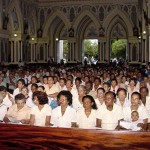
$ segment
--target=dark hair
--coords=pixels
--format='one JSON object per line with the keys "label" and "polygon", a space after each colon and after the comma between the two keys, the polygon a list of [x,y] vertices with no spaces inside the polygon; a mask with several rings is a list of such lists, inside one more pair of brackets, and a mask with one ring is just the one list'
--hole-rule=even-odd
{"label": "dark hair", "polygon": [[94,99],[91,95],[87,95],[82,98],[82,102],[85,101],[83,100],[87,98],[90,99],[93,104],[92,107],[92,109],[96,109],[97,111],[97,106]]}
{"label": "dark hair", "polygon": [[62,97],[62,95],[65,96],[67,99],[69,107],[71,104],[72,106],[72,95],[70,91],[66,91],[64,90],[60,92],[59,92],[57,96],[57,100],[59,101],[61,95]]}
{"label": "dark hair", "polygon": [[106,85],[109,87],[110,87],[110,84],[108,82],[104,82],[103,85],[105,84]]}
{"label": "dark hair", "polygon": [[73,86],[73,81],[69,79],[68,78],[66,82],[70,81]]}
{"label": "dark hair", "polygon": [[75,82],[78,81],[81,83],[82,83],[82,81],[80,77],[77,77],[75,80]]}
{"label": "dark hair", "polygon": [[129,83],[132,81],[134,81],[135,85],[137,84],[137,79],[135,78],[131,78],[129,79]]}
{"label": "dark hair", "polygon": [[6,92],[7,90],[8,89],[4,86],[0,86],[0,91],[2,91]]}
{"label": "dark hair", "polygon": [[131,114],[136,113],[139,115],[138,111],[135,111],[135,110],[131,112]]}
{"label": "dark hair", "polygon": [[116,102],[116,94],[114,92],[110,91],[109,91],[105,93],[105,96],[109,94],[111,94],[114,98],[115,99],[114,102]]}
{"label": "dark hair", "polygon": [[64,78],[60,78],[59,81],[62,80],[63,80],[66,85],[66,79]]}
{"label": "dark hair", "polygon": [[94,79],[94,83],[97,79],[101,85],[101,79],[97,77],[95,77]]}
{"label": "dark hair", "polygon": [[38,85],[35,83],[34,83],[30,86],[32,87],[34,87],[38,88]]}
{"label": "dark hair", "polygon": [[21,94],[17,94],[15,97],[15,101],[21,100],[25,100],[25,96],[24,95],[20,93]]}
{"label": "dark hair", "polygon": [[37,87],[40,88],[38,87],[42,88],[44,92],[45,88],[45,87],[41,85],[39,86]]}
{"label": "dark hair", "polygon": [[35,91],[33,94],[33,100],[35,96],[36,96],[38,100],[40,105],[43,105],[48,103],[48,98],[46,93],[44,92],[39,91]]}
{"label": "dark hair", "polygon": [[140,100],[141,100],[141,94],[138,92],[134,92],[131,94],[131,98],[133,95],[138,95]]}
{"label": "dark hair", "polygon": [[17,82],[17,83],[20,82],[24,85],[25,85],[25,80],[23,79],[19,79]]}
{"label": "dark hair", "polygon": [[105,92],[104,88],[101,87],[97,89],[97,93],[99,90],[103,91],[104,94]]}
{"label": "dark hair", "polygon": [[36,76],[32,76],[31,79],[32,81],[33,78],[36,79],[37,82],[38,80]]}
{"label": "dark hair", "polygon": [[29,89],[25,86],[21,88],[21,92],[23,89],[26,89],[28,93],[29,91]]}
{"label": "dark hair", "polygon": [[113,78],[111,81],[111,85],[113,80],[114,81],[116,82],[117,85],[118,83],[116,79],[117,78]]}
{"label": "dark hair", "polygon": [[121,90],[122,91],[126,94],[124,95],[127,95],[127,90],[123,88],[118,88],[117,92],[117,96]]}
{"label": "dark hair", "polygon": [[54,81],[54,76],[48,76],[47,79],[52,78]]}
{"label": "dark hair", "polygon": [[147,87],[141,87],[139,91],[141,92],[142,89],[146,89],[146,92],[149,93],[149,91]]}
{"label": "dark hair", "polygon": [[43,80],[45,78],[47,78],[47,76],[43,76]]}

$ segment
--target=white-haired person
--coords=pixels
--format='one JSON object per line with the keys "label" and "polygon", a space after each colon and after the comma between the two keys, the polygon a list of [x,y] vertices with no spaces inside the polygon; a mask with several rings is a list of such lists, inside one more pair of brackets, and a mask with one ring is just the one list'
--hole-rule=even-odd
{"label": "white-haired person", "polygon": [[27,124],[29,123],[30,113],[30,108],[24,103],[26,103],[25,96],[22,94],[17,94],[15,97],[15,104],[10,107],[4,118],[4,122],[8,123],[9,122],[15,122],[15,124],[17,120],[17,123],[22,122],[20,123]]}

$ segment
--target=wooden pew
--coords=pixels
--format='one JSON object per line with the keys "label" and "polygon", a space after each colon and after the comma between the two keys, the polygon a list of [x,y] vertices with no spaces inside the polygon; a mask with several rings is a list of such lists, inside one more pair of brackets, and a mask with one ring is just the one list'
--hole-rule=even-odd
{"label": "wooden pew", "polygon": [[0,149],[2,150],[19,149],[17,150],[25,149],[38,150],[42,149],[55,150],[65,150],[63,149],[76,150],[80,149],[89,150],[93,150],[114,149],[122,149],[120,150],[126,149],[124,150],[131,149],[129,150],[138,149],[150,149],[150,132],[140,132],[118,131],[111,131],[97,130],[75,129],[56,128],[44,127],[29,126],[25,125],[3,124],[0,124]]}

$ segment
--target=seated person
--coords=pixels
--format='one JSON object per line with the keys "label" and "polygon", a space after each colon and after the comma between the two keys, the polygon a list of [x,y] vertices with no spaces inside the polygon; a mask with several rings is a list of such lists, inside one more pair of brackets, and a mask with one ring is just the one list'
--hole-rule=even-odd
{"label": "seated person", "polygon": [[58,94],[57,98],[58,102],[60,106],[59,106],[52,110],[51,123],[54,127],[62,127],[66,128],[75,127],[76,123],[76,110],[72,108],[71,109],[72,101],[72,95],[70,91],[62,91]]}
{"label": "seated person", "polygon": [[4,117],[7,112],[7,107],[3,102],[3,97],[0,93],[0,122],[3,122]]}
{"label": "seated person", "polygon": [[30,125],[41,126],[50,126],[51,111],[51,107],[48,104],[48,98],[45,92],[37,91],[36,90],[33,94],[33,100],[35,104],[35,106],[33,106],[31,110],[30,121]]}
{"label": "seated person", "polygon": [[132,111],[131,115],[132,121],[129,122],[125,121],[120,121],[120,126],[126,129],[130,129],[134,131],[137,131],[142,129],[143,127],[143,120],[141,119],[139,119],[139,113],[136,111]]}
{"label": "seated person", "polygon": [[91,129],[95,129],[96,125],[96,113],[97,107],[95,102],[92,96],[88,95],[87,95],[82,98],[83,106],[84,108],[81,109],[77,111],[77,124],[79,128]]}
{"label": "seated person", "polygon": [[146,130],[147,129],[148,117],[148,113],[145,107],[141,105],[141,94],[138,92],[133,92],[131,96],[131,106],[123,108],[124,116],[124,120],[129,121],[133,120],[131,119],[131,115],[132,111],[137,111],[139,114],[139,119],[142,119],[143,121],[144,126],[143,124],[143,130]]}
{"label": "seated person", "polygon": [[24,86],[21,90],[21,93],[25,96],[26,104],[26,105],[31,108],[36,105],[34,103],[32,99],[32,98],[29,97],[29,92],[28,88]]}
{"label": "seated person", "polygon": [[0,86],[0,93],[3,97],[3,102],[7,107],[8,108],[14,104],[14,99],[13,95],[8,92],[7,93],[7,88],[3,86]]}
{"label": "seated person", "polygon": [[24,103],[26,102],[25,97],[23,94],[19,94],[15,96],[15,104],[10,107],[4,118],[4,122],[6,123],[11,122],[18,123],[19,121],[24,124],[28,124],[29,123],[30,113],[30,108]]}
{"label": "seated person", "polygon": [[21,93],[21,89],[25,86],[25,80],[23,79],[19,79],[17,82],[17,87],[18,88],[14,89],[13,94],[14,98],[17,94]]}
{"label": "seated person", "polygon": [[110,91],[105,94],[105,103],[106,107],[103,107],[99,108],[98,112],[97,113],[97,127],[107,130],[113,130],[118,129],[119,126],[118,125],[119,121],[123,119],[124,118],[122,108],[114,103],[115,101],[115,93],[114,93]]}

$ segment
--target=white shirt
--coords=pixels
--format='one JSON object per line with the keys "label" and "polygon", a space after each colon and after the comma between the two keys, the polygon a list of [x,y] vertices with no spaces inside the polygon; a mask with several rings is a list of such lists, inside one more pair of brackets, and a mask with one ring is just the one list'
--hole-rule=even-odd
{"label": "white shirt", "polygon": [[43,108],[40,110],[39,110],[38,106],[36,106],[32,107],[31,112],[32,115],[35,115],[35,119],[34,124],[36,126],[45,126],[46,116],[51,116],[51,107],[47,104],[45,104]]}
{"label": "white shirt", "polygon": [[146,98],[146,102],[145,107],[148,113],[148,122],[150,122],[150,97],[148,95]]}
{"label": "white shirt", "polygon": [[72,88],[70,92],[71,92],[73,100],[74,99],[78,98],[78,93],[76,89]]}
{"label": "white shirt", "polygon": [[102,86],[100,84],[96,90],[93,83],[93,86],[92,91],[98,92],[97,91],[97,89],[102,88]]}
{"label": "white shirt", "polygon": [[122,108],[119,106],[115,104],[113,105],[113,109],[114,110],[110,111],[105,107],[101,107],[97,112],[97,118],[101,120],[102,122],[101,127],[103,128],[101,129],[109,130],[113,130],[117,127],[118,123],[119,120],[124,118]]}
{"label": "white shirt", "polygon": [[114,92],[116,94],[119,87],[117,85],[114,90],[112,86],[111,85],[110,91]]}
{"label": "white shirt", "polygon": [[[11,107],[13,103],[12,102],[9,98],[8,93],[4,99],[3,98],[3,102],[9,109],[10,105]],[[11,98],[14,102],[13,98],[14,98],[12,94],[9,93],[11,97]]]}
{"label": "white shirt", "polygon": [[56,107],[53,111],[52,109],[51,121],[51,125],[52,124],[56,127],[58,127],[71,128],[71,124],[72,122],[76,122],[76,110],[72,108],[69,106],[67,107],[64,114],[62,116],[61,110],[61,106]]}
{"label": "white shirt", "polygon": [[35,106],[35,105],[33,101],[29,96],[26,100],[26,105],[31,108],[34,106]]}
{"label": "white shirt", "polygon": [[3,121],[4,117],[7,112],[7,106],[2,102],[0,105],[0,120]]}
{"label": "white shirt", "polygon": [[20,93],[19,88],[17,88],[13,91],[13,95],[15,98],[16,95]]}
{"label": "white shirt", "polygon": [[117,97],[116,104],[122,107],[123,108],[131,106],[131,101],[126,98],[124,104],[122,106],[119,99]]}
{"label": "white shirt", "polygon": [[95,100],[95,102],[97,106],[97,108],[99,108],[103,106],[106,106],[104,101],[102,105],[97,97]]}
{"label": "white shirt", "polygon": [[58,86],[60,91],[66,90],[64,91],[68,90],[67,89],[65,85],[63,88],[59,85],[60,86]]}
{"label": "white shirt", "polygon": [[85,113],[85,109],[83,109],[85,108],[81,109],[78,111],[77,112],[77,123],[79,126],[79,128],[90,129],[94,129],[96,126],[96,113],[97,115],[96,110],[92,109],[91,112],[91,114],[87,117]]}
{"label": "white shirt", "polygon": [[80,102],[78,98],[74,98],[76,99],[73,99],[73,104],[72,104],[74,109],[77,111],[83,108],[83,104],[81,103]]}
{"label": "white shirt", "polygon": [[[139,113],[139,119],[147,119],[148,117],[148,113],[145,107],[139,105],[137,112]],[[131,107],[125,107],[123,110],[124,116],[124,120],[129,121],[133,120],[131,118],[131,113],[133,110],[131,112]]]}

